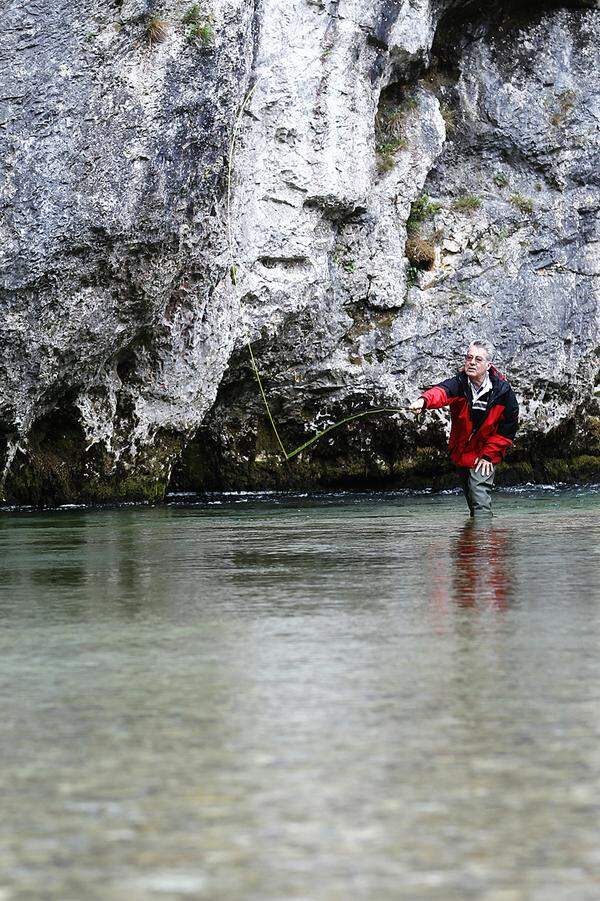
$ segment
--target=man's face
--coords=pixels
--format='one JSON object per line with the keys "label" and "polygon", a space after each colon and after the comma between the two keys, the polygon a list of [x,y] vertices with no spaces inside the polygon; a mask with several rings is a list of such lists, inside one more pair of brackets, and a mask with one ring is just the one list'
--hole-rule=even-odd
{"label": "man's face", "polygon": [[489,367],[490,364],[485,350],[481,347],[470,345],[465,356],[465,371],[470,378],[477,379],[482,378]]}

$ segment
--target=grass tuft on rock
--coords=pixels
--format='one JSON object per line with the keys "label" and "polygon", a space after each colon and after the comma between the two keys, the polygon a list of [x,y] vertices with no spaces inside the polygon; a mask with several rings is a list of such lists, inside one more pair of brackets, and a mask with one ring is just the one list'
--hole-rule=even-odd
{"label": "grass tuft on rock", "polygon": [[462,212],[469,213],[479,209],[482,203],[481,199],[475,195],[466,193],[456,198],[452,205],[454,209]]}
{"label": "grass tuft on rock", "polygon": [[396,154],[401,150],[406,149],[407,145],[407,141],[403,137],[393,141],[388,141],[376,144],[377,162],[378,171],[382,174],[391,170],[394,166],[396,162]]}
{"label": "grass tuft on rock", "polygon": [[407,233],[412,236],[417,234],[421,225],[427,220],[433,217],[441,208],[440,204],[432,202],[428,194],[423,194],[412,203],[410,213],[406,225]]}
{"label": "grass tuft on rock", "polygon": [[411,265],[421,270],[429,270],[433,268],[435,261],[436,252],[434,243],[429,240],[416,236],[408,239],[406,243],[406,255]]}
{"label": "grass tuft on rock", "polygon": [[375,146],[378,172],[382,174],[391,170],[395,166],[397,153],[409,146],[405,135],[406,121],[408,114],[417,109],[418,105],[417,101],[414,97],[406,95],[403,89],[394,86],[382,93],[377,113],[375,119]]}
{"label": "grass tuft on rock", "polygon": [[534,205],[531,198],[526,197],[519,193],[513,193],[510,198],[510,202],[523,213],[532,213],[534,209]]}
{"label": "grass tuft on rock", "polygon": [[168,35],[169,27],[167,22],[157,16],[153,15],[148,20],[146,27],[146,41],[150,47],[165,41]]}
{"label": "grass tuft on rock", "polygon": [[203,19],[202,14],[198,3],[194,3],[185,13],[182,18],[182,23],[185,25],[197,24]]}
{"label": "grass tuft on rock", "polygon": [[215,37],[214,26],[214,19],[211,13],[203,13],[200,8],[199,4],[195,3],[187,10],[182,19],[182,23],[186,26],[185,31],[186,41],[190,44],[196,44],[206,47],[213,46]]}

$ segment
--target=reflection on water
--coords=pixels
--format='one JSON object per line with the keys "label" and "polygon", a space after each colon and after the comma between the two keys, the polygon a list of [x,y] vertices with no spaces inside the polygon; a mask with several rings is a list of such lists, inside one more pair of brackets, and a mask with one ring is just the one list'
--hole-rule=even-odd
{"label": "reflection on water", "polygon": [[506,609],[517,595],[515,548],[516,530],[498,524],[494,521],[476,522],[469,518],[463,525],[457,527],[450,539],[440,537],[432,542],[432,558],[427,569],[427,575],[429,602],[439,615],[446,613],[453,606],[477,609],[481,611],[501,611]]}
{"label": "reflection on water", "polygon": [[480,525],[469,520],[460,530],[454,555],[452,596],[457,604],[467,607],[478,606],[484,608],[492,607],[498,610],[505,609],[511,601],[514,585],[512,577],[514,556],[514,534],[508,529],[493,523]]}
{"label": "reflection on water", "polygon": [[597,588],[600,524],[596,491],[503,496],[496,501],[497,514],[486,529],[466,521],[462,499],[453,496],[310,498],[191,506],[151,510],[85,511],[0,517],[0,698],[3,715],[0,842],[0,898],[113,899],[368,899],[590,899],[598,897],[600,786],[600,623]]}

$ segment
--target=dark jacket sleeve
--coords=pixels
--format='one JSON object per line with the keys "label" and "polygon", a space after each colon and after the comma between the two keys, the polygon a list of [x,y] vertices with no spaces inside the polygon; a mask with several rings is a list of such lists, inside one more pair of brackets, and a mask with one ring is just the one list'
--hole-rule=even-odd
{"label": "dark jacket sleeve", "polygon": [[424,409],[436,409],[448,404],[455,398],[462,395],[462,384],[457,376],[441,382],[419,395],[425,399],[425,405]]}

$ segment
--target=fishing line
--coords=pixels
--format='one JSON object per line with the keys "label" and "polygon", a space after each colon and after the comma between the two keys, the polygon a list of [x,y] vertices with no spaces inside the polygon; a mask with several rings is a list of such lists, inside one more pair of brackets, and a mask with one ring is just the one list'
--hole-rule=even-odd
{"label": "fishing line", "polygon": [[[256,379],[260,395],[272,430],[284,459],[288,461],[300,454],[330,432],[352,421],[368,416],[386,414],[401,414],[407,419],[405,408],[376,408],[353,414],[329,425],[291,451],[287,451],[279,432],[270,407],[245,323],[245,339],[249,354],[252,368]],[[229,264],[229,274],[235,300],[240,304],[240,298],[238,294],[237,267],[234,256],[231,208],[232,183],[234,155],[242,118],[247,109],[260,79],[258,78],[243,99],[235,119],[228,157],[226,204],[226,223]]]}

